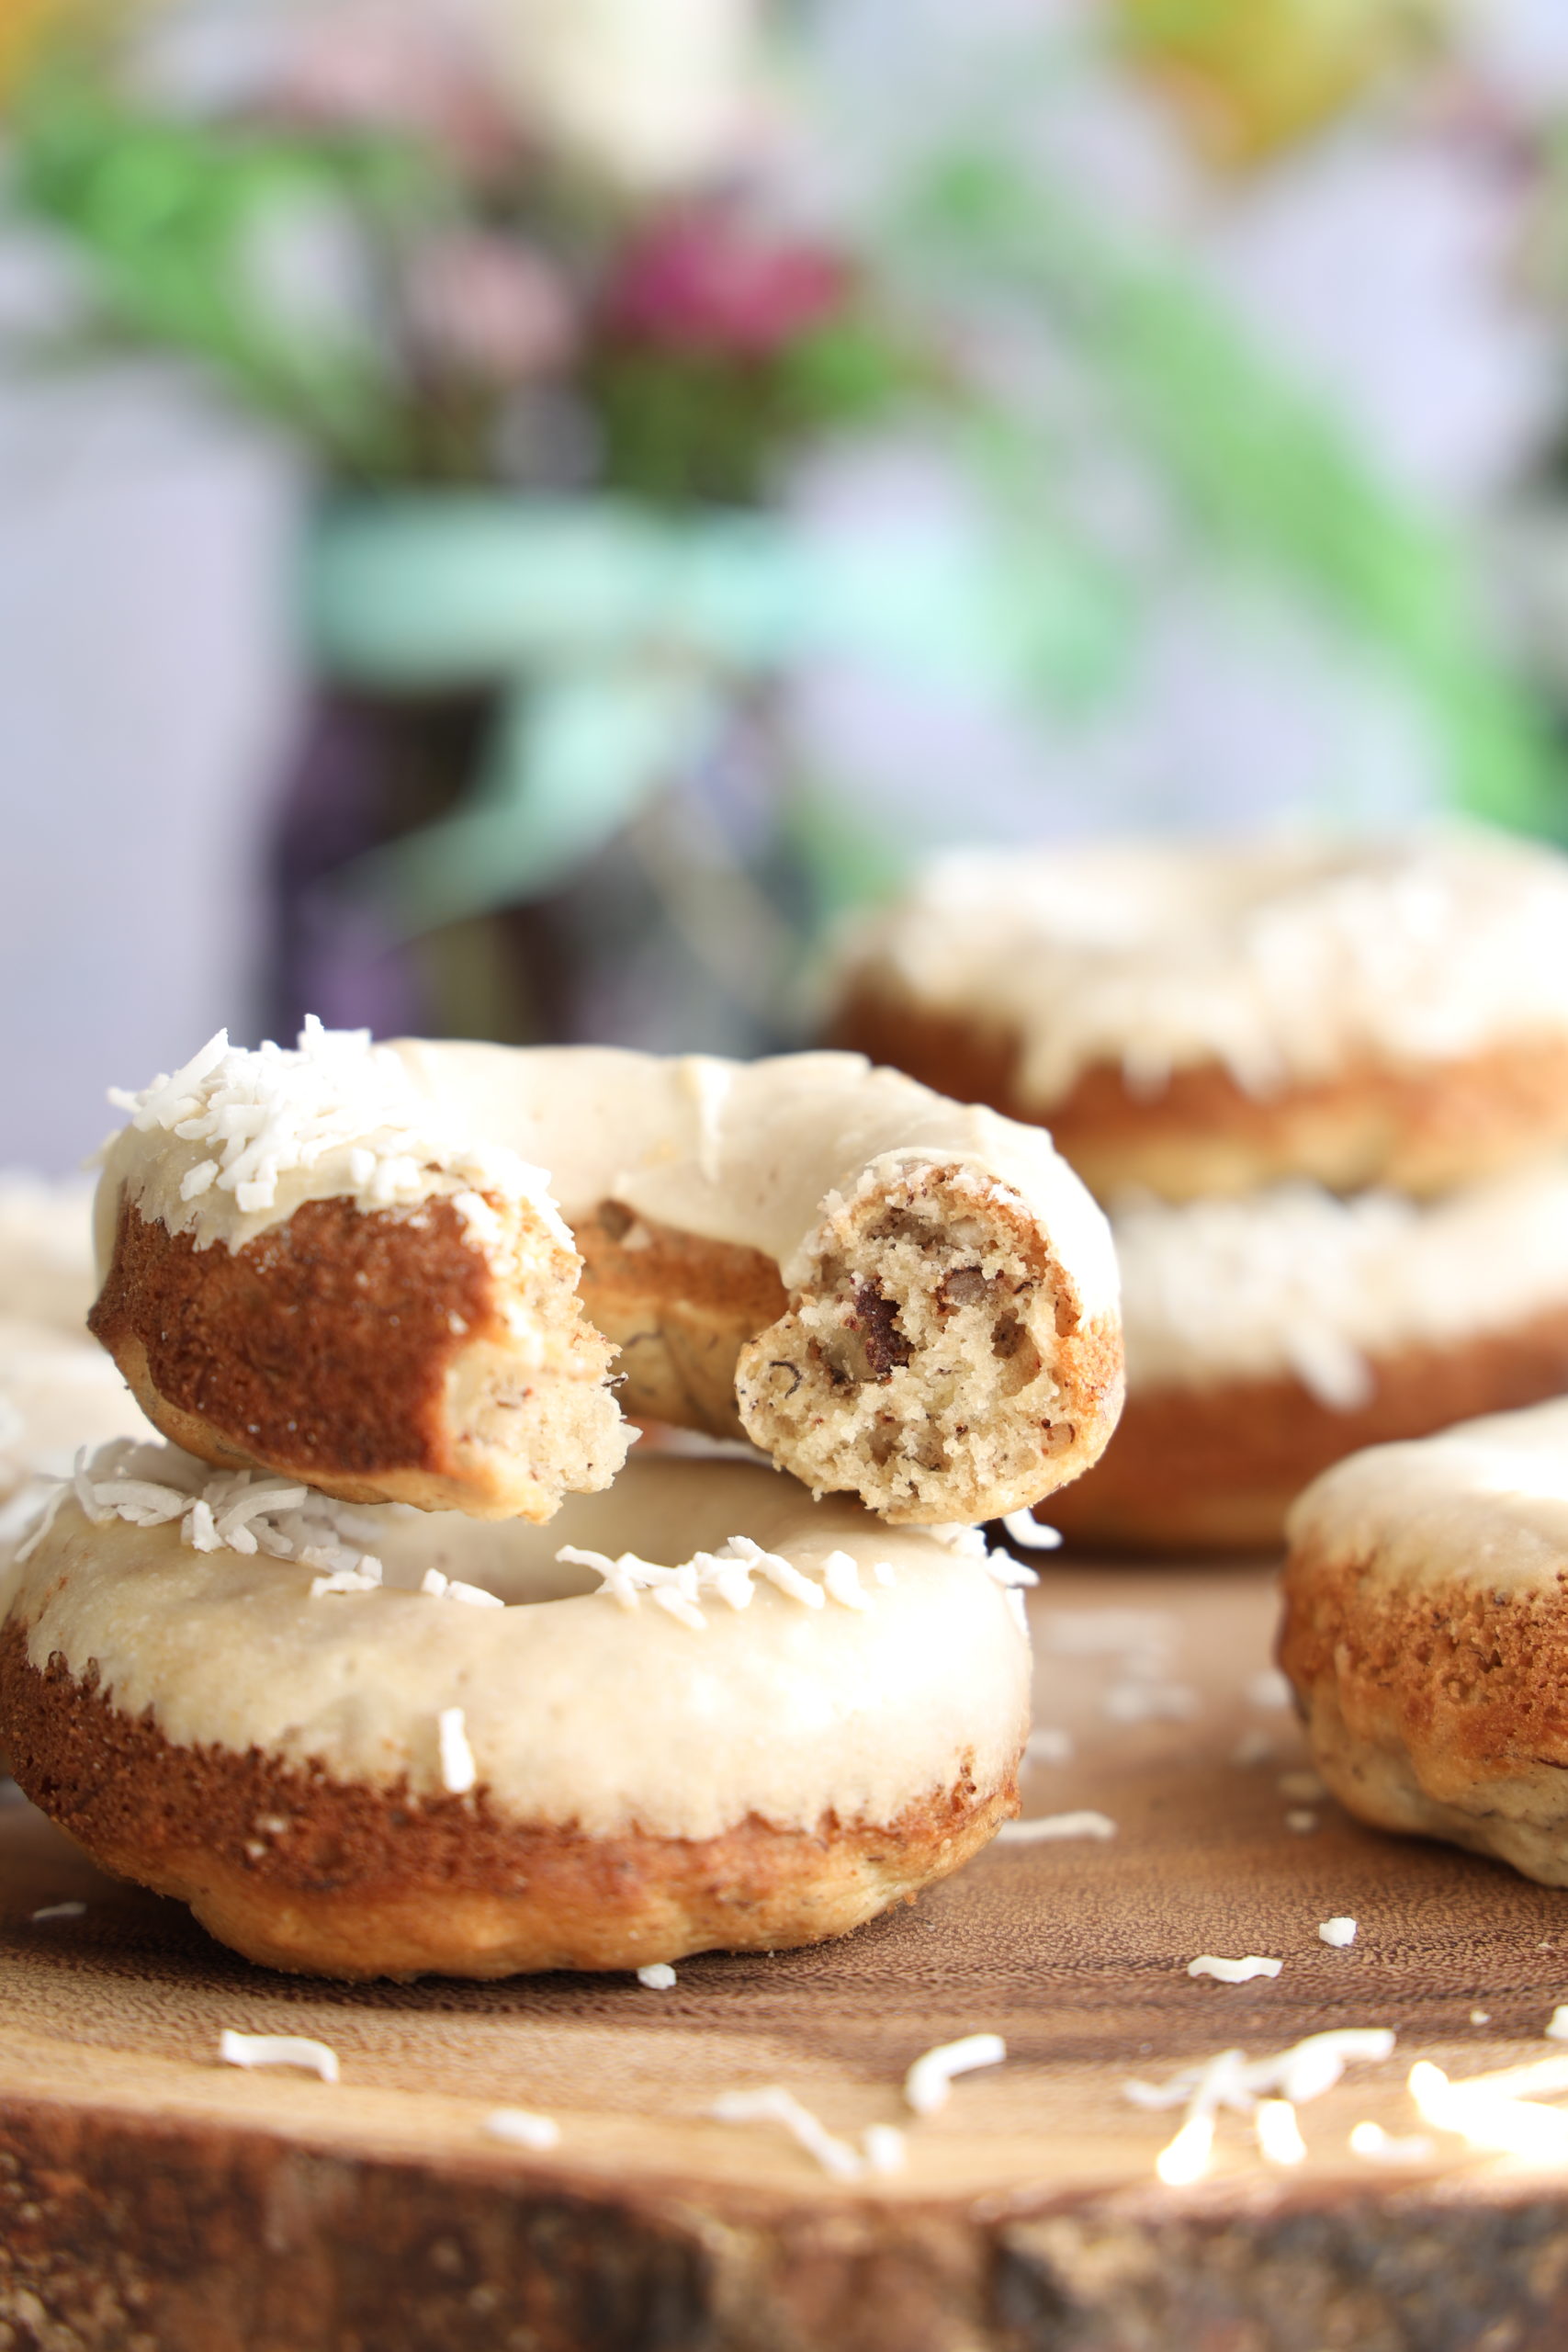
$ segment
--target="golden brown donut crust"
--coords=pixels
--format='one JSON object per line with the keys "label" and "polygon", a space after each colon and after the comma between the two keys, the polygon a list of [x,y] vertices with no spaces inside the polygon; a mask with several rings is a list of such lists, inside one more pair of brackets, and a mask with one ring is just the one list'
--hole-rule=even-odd
{"label": "golden brown donut crust", "polygon": [[999,1786],[980,1790],[962,1762],[952,1785],[884,1825],[844,1825],[828,1816],[812,1830],[779,1829],[753,1815],[717,1838],[589,1837],[569,1826],[513,1822],[494,1811],[482,1786],[467,1796],[414,1797],[407,1789],[335,1781],[317,1767],[297,1768],[264,1752],[171,1745],[152,1718],[125,1715],[96,1685],[96,1668],[78,1679],[57,1657],[42,1670],[28,1662],[27,1629],[14,1623],[0,1630],[0,1707],[11,1769],[22,1788],[106,1870],[186,1902],[210,1933],[261,1965],[353,1980],[435,1973],[483,1978],[546,1969],[626,1970],[705,1950],[781,1950],[842,1935],[955,1870],[1019,1810],[1016,1770]]}
{"label": "golden brown donut crust", "polygon": [[1372,1361],[1377,1390],[1368,1404],[1348,1412],[1325,1406],[1292,1376],[1130,1393],[1111,1445],[1094,1470],[1039,1505],[1039,1515],[1085,1549],[1143,1554],[1268,1551],[1282,1542],[1284,1515],[1296,1496],[1321,1470],[1366,1446],[1427,1435],[1457,1421],[1533,1404],[1568,1390],[1568,1307],[1557,1307],[1509,1329],[1438,1347],[1411,1348]]}
{"label": "golden brown donut crust", "polygon": [[1266,1096],[1247,1092],[1221,1063],[1177,1068],[1157,1093],[1130,1091],[1120,1065],[1095,1064],[1052,1105],[1026,1100],[1018,1091],[1019,1041],[1008,1029],[936,1012],[863,984],[848,997],[833,1021],[829,1043],[866,1054],[958,1099],[984,1102],[1009,1117],[1048,1126],[1057,1148],[1100,1200],[1140,1186],[1168,1201],[1240,1195],[1286,1178],[1307,1178],[1345,1194],[1380,1184],[1424,1198],[1491,1175],[1568,1141],[1568,1043],[1556,1036],[1503,1042],[1482,1055],[1399,1066],[1367,1063],[1315,1084],[1293,1083]]}
{"label": "golden brown donut crust", "polygon": [[552,1458],[561,1429],[587,1438],[578,1484],[605,1486],[626,1450],[606,1439],[618,1419],[601,1388],[611,1351],[570,1299],[538,1365],[480,1402],[464,1370],[510,1361],[515,1349],[497,1281],[451,1199],[433,1198],[417,1210],[363,1210],[346,1197],[310,1201],[240,1249],[197,1248],[190,1233],[173,1235],[122,1199],[110,1268],[87,1322],[117,1363],[143,1412],[175,1444],[221,1467],[249,1466],[296,1478],[348,1502],[405,1501],[424,1509],[462,1508],[479,1515],[547,1518],[560,1495]]}
{"label": "golden brown donut crust", "polygon": [[1480,1563],[1477,1575],[1418,1590],[1382,1577],[1379,1559],[1297,1547],[1285,1563],[1277,1660],[1295,1690],[1315,1765],[1336,1798],[1373,1826],[1438,1838],[1499,1857],[1543,1884],[1568,1887],[1568,1594],[1562,1578],[1532,1589],[1493,1589]]}
{"label": "golden brown donut crust", "polygon": [[483,1255],[467,1242],[461,1217],[449,1200],[432,1201],[417,1224],[397,1212],[360,1212],[349,1199],[310,1201],[239,1251],[197,1248],[190,1233],[173,1236],[121,1201],[113,1261],[87,1326],[126,1372],[144,1406],[154,1393],[183,1416],[250,1433],[257,1454],[284,1463],[313,1483],[358,1472],[367,1479],[401,1467],[440,1475],[445,1470],[441,1406],[446,1371],[466,1336],[497,1331],[494,1284]]}
{"label": "golden brown donut crust", "polygon": [[[197,1247],[122,1201],[111,1268],[90,1320],[150,1419],[174,1442],[204,1460],[298,1477],[342,1499],[547,1519],[566,1488],[606,1486],[626,1451],[626,1434],[602,1391],[593,1397],[616,1422],[618,1448],[589,1419],[584,1436],[569,1417],[612,1359],[623,1411],[760,1444],[816,1491],[855,1491],[893,1523],[985,1518],[1025,1503],[1098,1457],[1120,1408],[1122,1355],[1119,1321],[1086,1316],[1071,1275],[1009,1192],[958,1164],[922,1163],[883,1195],[840,1206],[820,1296],[791,1295],[763,1253],[649,1223],[610,1200],[579,1219],[570,1295],[554,1302],[553,1361],[513,1377],[501,1413],[463,1373],[513,1348],[500,1287],[450,1200],[407,1210],[364,1211],[345,1196],[310,1203],[239,1250]],[[921,1246],[897,1297],[881,1274],[924,1215]],[[896,1374],[923,1343],[940,1367],[930,1389],[909,1395]],[[1000,1250],[1013,1274],[982,1278],[979,1261]],[[565,1470],[551,1442],[563,1431],[576,1445]]]}

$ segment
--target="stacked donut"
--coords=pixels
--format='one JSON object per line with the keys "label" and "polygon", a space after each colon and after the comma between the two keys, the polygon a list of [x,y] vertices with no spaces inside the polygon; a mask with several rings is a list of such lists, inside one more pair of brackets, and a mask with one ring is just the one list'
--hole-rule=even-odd
{"label": "stacked donut", "polygon": [[[130,1123],[107,1148],[97,1208],[101,1285],[90,1323],[165,1442],[119,1442],[83,1456],[13,1555],[0,1584],[0,1733],[23,1788],[107,1867],[184,1899],[217,1935],[265,1963],[347,1976],[638,1966],[713,1946],[777,1948],[845,1931],[960,1864],[1013,1811],[1030,1697],[1028,1645],[1012,1563],[991,1556],[974,1521],[1032,1506],[1099,1457],[1121,1403],[1115,1263],[1104,1218],[1043,1134],[840,1053],[744,1066],[602,1050],[371,1043],[310,1024],[295,1052],[210,1046],[123,1104]],[[750,1446],[626,1463],[631,1412]]]}
{"label": "stacked donut", "polygon": [[1543,847],[1459,829],[1376,842],[1124,845],[951,858],[863,930],[844,961],[836,1035],[927,1080],[1042,1122],[1112,1214],[1123,1278],[1128,1407],[1111,1455],[1050,1514],[1067,1534],[1112,1549],[1249,1549],[1277,1543],[1290,1499],[1325,1465],[1366,1444],[1422,1434],[1467,1415],[1527,1405],[1568,1385],[1568,861]]}

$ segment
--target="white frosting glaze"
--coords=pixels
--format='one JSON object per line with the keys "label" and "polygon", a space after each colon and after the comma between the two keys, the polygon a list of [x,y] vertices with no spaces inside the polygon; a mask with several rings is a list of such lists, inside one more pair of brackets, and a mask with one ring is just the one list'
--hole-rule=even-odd
{"label": "white frosting glaze", "polygon": [[1472,1420],[1429,1438],[1367,1449],[1325,1472],[1297,1499],[1288,1520],[1292,1546],[1337,1557],[1376,1558],[1379,1570],[1410,1588],[1440,1589],[1460,1578],[1502,1594],[1550,1586],[1554,1598],[1568,1569],[1568,1397],[1517,1411]]}
{"label": "white frosting glaze", "polygon": [[[473,1182],[472,1154],[508,1155],[534,1179],[547,1169],[550,1196],[570,1220],[612,1196],[640,1216],[714,1240],[752,1247],[777,1260],[786,1282],[796,1276],[827,1195],[850,1191],[868,1168],[927,1159],[973,1165],[1019,1193],[1043,1227],[1091,1317],[1114,1311],[1118,1285],[1108,1228],[1100,1211],[1042,1131],[947,1099],[855,1055],[815,1052],[739,1066],[698,1057],[670,1059],[610,1047],[515,1047],[401,1041],[341,1068],[344,1100],[330,1120],[331,1146],[309,1162],[282,1153],[268,1167],[265,1202],[209,1181],[192,1193],[187,1181],[214,1159],[209,1120],[182,1115],[211,1079],[163,1082],[162,1103],[107,1147],[98,1212],[99,1268],[106,1269],[122,1186],[148,1219],[237,1250],[310,1199],[348,1194],[368,1208],[388,1204],[383,1159],[398,1162],[397,1203],[446,1193],[461,1199]],[[396,1151],[356,1162],[357,1138],[386,1136],[388,1101],[407,1077],[410,1136],[422,1128],[440,1140],[423,1154],[399,1132]],[[157,1122],[170,1109],[183,1114],[171,1129]],[[361,1083],[366,1124],[355,1124]]]}
{"label": "white frosting glaze", "polygon": [[1090,1065],[1121,1064],[1132,1087],[1156,1092],[1173,1069],[1216,1060],[1259,1095],[1360,1062],[1421,1063],[1473,1054],[1501,1040],[1568,1033],[1568,860],[1541,845],[1458,829],[1369,841],[1139,842],[959,853],[936,862],[903,901],[863,922],[845,948],[844,977],[863,972],[928,1008],[1017,1032],[1020,1093],[1047,1110]]}
{"label": "white frosting glaze", "polygon": [[[94,1659],[117,1708],[137,1716],[148,1708],[173,1744],[271,1749],[291,1764],[313,1758],[336,1778],[441,1790],[441,1717],[457,1708],[479,1780],[499,1809],[517,1819],[701,1838],[756,1815],[778,1826],[810,1826],[830,1809],[845,1823],[890,1821],[908,1804],[948,1788],[965,1755],[982,1789],[1007,1777],[1028,1733],[1030,1659],[1008,1592],[980,1560],[922,1532],[890,1528],[847,1500],[813,1501],[792,1479],[747,1464],[659,1458],[630,1464],[610,1493],[570,1498],[549,1528],[386,1510],[353,1513],[385,1567],[382,1585],[312,1595],[310,1564],[184,1544],[178,1525],[92,1524],[73,1494],[0,1595],[28,1630],[28,1657],[40,1667],[58,1652],[79,1676]],[[834,1554],[849,1555],[868,1607],[828,1600],[813,1609],[759,1575],[745,1608],[705,1599],[700,1630],[645,1600],[633,1610],[592,1590],[595,1574],[555,1562],[562,1544],[679,1564],[739,1535],[826,1589]],[[506,1608],[463,1606],[418,1589],[430,1568],[502,1597]]]}
{"label": "white frosting glaze", "polygon": [[1306,1182],[1287,1183],[1242,1199],[1124,1204],[1112,1215],[1123,1287],[1122,1310],[1130,1394],[1293,1374],[1325,1404],[1349,1410],[1368,1402],[1376,1383],[1368,1361],[1414,1346],[1441,1345],[1517,1326],[1543,1310],[1568,1306],[1568,1164],[1553,1161],[1463,1189],[1427,1205],[1383,1192],[1341,1199]]}

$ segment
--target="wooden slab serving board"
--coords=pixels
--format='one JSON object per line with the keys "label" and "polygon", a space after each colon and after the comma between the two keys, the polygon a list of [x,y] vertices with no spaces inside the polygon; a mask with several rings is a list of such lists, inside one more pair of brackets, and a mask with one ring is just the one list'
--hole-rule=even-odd
{"label": "wooden slab serving board", "polygon": [[[1035,1598],[1039,1724],[1072,1734],[1072,1758],[1030,1769],[1027,1812],[1102,1811],[1118,1825],[1113,1839],[997,1846],[953,1882],[847,1942],[803,1953],[690,1961],[662,1994],[616,1976],[350,1989],[260,1973],[208,1940],[180,1908],[105,1880],[15,1793],[0,1810],[0,2346],[54,2352],[1472,2352],[1568,2345],[1568,2179],[1475,2158],[1443,2140],[1435,2164],[1374,2168],[1348,2151],[1356,2121],[1416,2131],[1404,2075],[1421,2055],[1459,2075],[1546,2054],[1543,2026],[1568,1989],[1568,1901],[1479,1860],[1364,1831],[1290,1780],[1306,1765],[1292,1717],[1253,1686],[1267,1664],[1274,1603],[1269,1572],[1048,1567]],[[1309,2157],[1289,2173],[1264,2165],[1242,2120],[1224,2120],[1212,2177],[1187,2190],[1162,2187],[1152,2167],[1177,2119],[1137,2109],[1121,2089],[1236,2044],[1259,2056],[1330,2025],[1393,2026],[1396,2053],[1300,2111]],[[907,2170],[870,2185],[833,2181],[773,2128],[710,2120],[720,2090],[784,2083],[840,2134],[901,2120],[900,2077],[921,2048],[983,2029],[1007,2037],[1009,2063],[960,2082],[942,2113],[910,2125]],[[318,2036],[340,2053],[342,2082],[220,2066],[222,2028]],[[557,2151],[529,2155],[486,2134],[498,2104],[547,2111],[562,2127]],[[1280,1976],[1233,1988],[1186,1975],[1202,1952],[1279,1956]],[[1349,1951],[1325,1947],[1316,1924],[1342,1913],[1360,1923]],[[74,1899],[81,1914],[34,1921],[35,1910]]]}

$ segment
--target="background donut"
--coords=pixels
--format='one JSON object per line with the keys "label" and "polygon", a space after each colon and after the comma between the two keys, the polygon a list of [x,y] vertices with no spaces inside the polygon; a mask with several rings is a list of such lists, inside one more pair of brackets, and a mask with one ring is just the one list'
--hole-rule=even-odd
{"label": "background donut", "polygon": [[1244,1192],[1296,1174],[1345,1192],[1377,1183],[1424,1195],[1476,1179],[1568,1140],[1568,978],[1560,947],[1568,915],[1568,861],[1545,846],[1469,830],[1355,842],[1147,842],[953,856],[938,863],[900,903],[865,921],[842,953],[832,1036],[937,1086],[1043,1123],[1100,1198],[1135,1184],[1171,1200]]}

